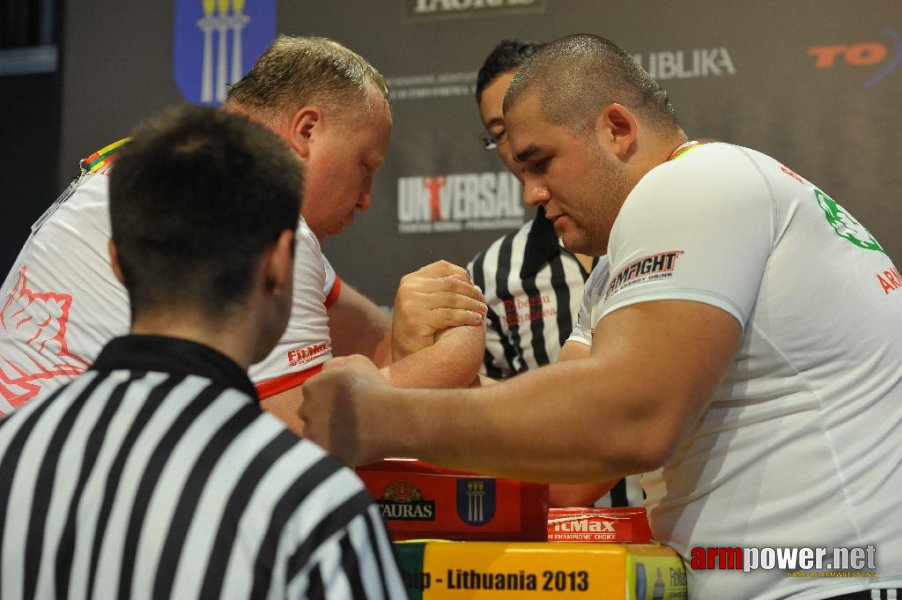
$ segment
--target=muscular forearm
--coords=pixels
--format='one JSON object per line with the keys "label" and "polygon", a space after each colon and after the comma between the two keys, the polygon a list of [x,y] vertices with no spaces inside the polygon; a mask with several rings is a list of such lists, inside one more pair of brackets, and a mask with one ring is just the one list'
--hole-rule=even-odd
{"label": "muscular forearm", "polygon": [[[678,392],[667,389],[666,378],[637,378],[635,371],[617,363],[616,358],[600,365],[598,356],[554,365],[518,376],[503,384],[461,392],[434,391],[427,393],[406,390],[393,400],[399,404],[391,414],[410,414],[410,420],[400,419],[394,425],[407,432],[396,439],[403,446],[391,449],[388,455],[408,455],[448,467],[527,480],[567,483],[589,483],[649,471],[661,465],[675,448],[686,428],[697,420],[703,403],[676,398]],[[714,389],[701,392],[706,399]]]}
{"label": "muscular forearm", "polygon": [[369,358],[378,366],[384,366],[391,362],[391,319],[387,313],[345,283],[337,302],[328,310],[330,334],[334,356],[345,356],[359,353]]}
{"label": "muscular forearm", "polygon": [[457,327],[447,330],[438,335],[435,343],[382,369],[383,373],[392,385],[401,387],[441,388],[450,387],[466,387],[476,379],[481,363],[484,344],[484,325]]}
{"label": "muscular forearm", "polygon": [[663,301],[623,308],[601,322],[597,337],[606,341],[603,348],[593,347],[591,356],[548,366],[491,387],[461,390],[403,390],[373,383],[381,378],[374,368],[368,376],[364,364],[322,379],[317,404],[308,413],[322,412],[317,433],[325,446],[340,452],[350,463],[361,464],[387,456],[411,456],[448,467],[520,479],[558,483],[589,483],[652,470],[663,464],[702,415],[738,348],[742,330],[736,320],[724,311],[695,302]]}
{"label": "muscular forearm", "polygon": [[[628,391],[608,382],[602,390],[576,386],[571,382],[590,377],[585,371],[595,366],[580,360],[523,374],[500,385],[454,393],[399,390],[393,401],[397,405],[391,412],[396,415],[406,415],[393,423],[399,430],[394,438],[400,447],[387,449],[389,455],[406,455],[458,469],[528,480],[568,483],[578,483],[617,478],[653,467],[657,460],[651,444],[638,446],[636,440],[654,440],[650,420],[628,406],[636,404]],[[619,406],[611,406],[619,387],[621,392]]]}

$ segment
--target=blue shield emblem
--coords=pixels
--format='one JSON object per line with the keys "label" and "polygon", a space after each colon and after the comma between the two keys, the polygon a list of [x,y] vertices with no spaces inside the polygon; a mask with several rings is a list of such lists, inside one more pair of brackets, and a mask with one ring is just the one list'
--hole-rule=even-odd
{"label": "blue shield emblem", "polygon": [[276,32],[276,0],[175,0],[173,61],[174,77],[182,96],[190,102],[217,105],[223,103],[229,85],[237,81],[251,68],[258,57],[273,40]]}
{"label": "blue shield emblem", "polygon": [[481,526],[491,521],[495,514],[496,508],[496,481],[492,479],[462,479],[457,481],[456,507],[459,517],[466,523],[473,526]]}

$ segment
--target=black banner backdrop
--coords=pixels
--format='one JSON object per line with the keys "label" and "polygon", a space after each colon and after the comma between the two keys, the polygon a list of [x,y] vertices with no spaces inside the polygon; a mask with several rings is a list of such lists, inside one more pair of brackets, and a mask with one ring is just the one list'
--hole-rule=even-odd
{"label": "black banner backdrop", "polygon": [[[490,49],[503,37],[547,41],[572,33],[591,32],[610,38],[629,51],[668,91],[689,136],[715,138],[762,150],[814,182],[857,217],[879,241],[898,266],[902,257],[902,170],[899,157],[902,132],[902,4],[896,0],[811,0],[742,2],[738,0],[632,0],[248,0],[135,1],[85,0],[67,9],[63,50],[63,120],[60,187],[75,173],[78,159],[127,133],[136,121],[163,108],[183,101],[184,67],[177,84],[176,67],[189,51],[202,52],[204,29],[196,15],[248,16],[226,40],[233,57],[235,37],[280,33],[329,36],[361,53],[386,75],[393,92],[394,129],[386,166],[375,179],[373,207],[339,237],[325,242],[326,252],[344,279],[384,305],[390,305],[399,276],[442,257],[462,264],[497,237],[530,217],[520,204],[520,188],[493,153],[482,150],[477,137],[481,127],[473,94],[476,72]],[[274,26],[261,34],[252,30],[267,14],[267,2],[275,12]],[[217,26],[207,21],[213,52],[220,50]],[[203,69],[197,67],[195,85],[202,88]],[[186,43],[185,30],[198,37]],[[175,28],[177,19],[192,26]]]}

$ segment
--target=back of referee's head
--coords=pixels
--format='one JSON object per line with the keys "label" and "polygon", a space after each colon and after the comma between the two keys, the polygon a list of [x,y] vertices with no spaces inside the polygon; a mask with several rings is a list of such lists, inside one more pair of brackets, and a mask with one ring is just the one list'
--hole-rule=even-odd
{"label": "back of referee's head", "polygon": [[133,319],[189,312],[213,322],[244,311],[260,274],[261,259],[288,235],[289,252],[293,251],[293,235],[297,226],[302,190],[302,168],[296,157],[275,134],[244,117],[224,111],[188,105],[170,111],[139,126],[117,160],[110,176],[110,208],[113,264],[128,292]]}

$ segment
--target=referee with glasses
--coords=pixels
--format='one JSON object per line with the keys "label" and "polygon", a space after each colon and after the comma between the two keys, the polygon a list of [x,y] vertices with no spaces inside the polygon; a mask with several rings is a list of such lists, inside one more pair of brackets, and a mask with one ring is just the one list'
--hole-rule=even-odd
{"label": "referee with glasses", "polygon": [[284,331],[291,307],[294,242],[302,186],[301,165],[275,135],[244,118],[212,109],[193,107],[176,110],[140,128],[119,159],[110,181],[111,257],[114,270],[128,291],[132,315],[130,334],[108,342],[91,369],[54,394],[25,405],[0,422],[0,594],[4,599],[116,597],[195,598],[407,597],[381,517],[357,477],[310,442],[294,436],[275,416],[261,411],[255,390],[245,371],[249,365],[265,357]]}
{"label": "referee with glasses", "polygon": [[[486,332],[483,373],[493,379],[504,379],[558,361],[581,356],[586,350],[581,344],[571,341],[571,332],[589,317],[580,313],[584,287],[594,264],[602,263],[596,273],[606,277],[607,257],[599,259],[569,251],[562,245],[551,222],[545,218],[544,208],[539,207],[535,219],[496,240],[469,263],[467,268],[474,283],[484,291],[487,305]],[[508,143],[502,108],[504,95],[519,67],[532,55],[545,47],[543,43],[504,39],[496,45],[485,60],[477,75],[476,99],[485,130],[480,137],[487,150],[494,150],[512,173],[519,173]],[[550,500],[555,506],[641,506],[644,497],[638,474],[621,479],[605,494],[609,485],[551,485]]]}

